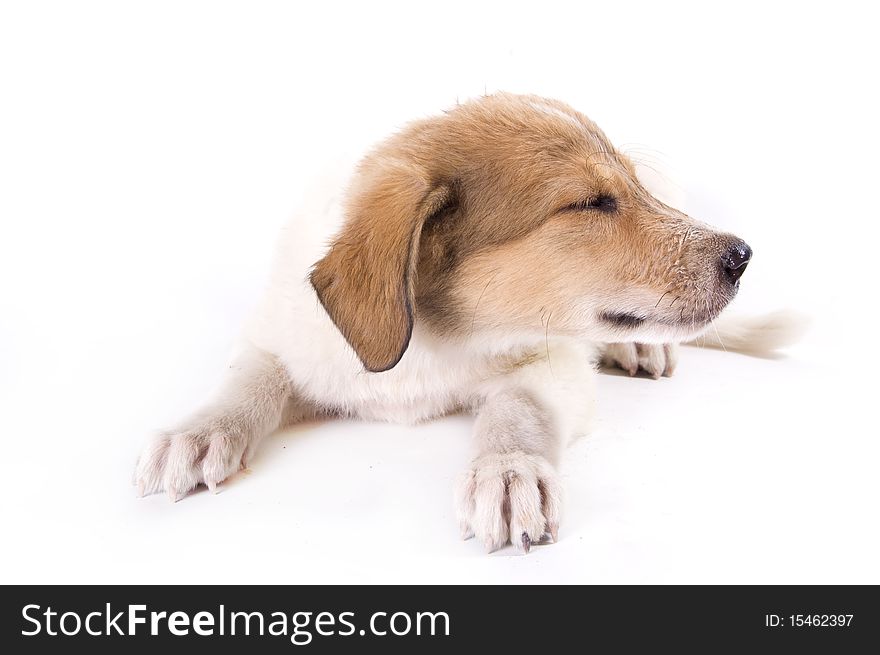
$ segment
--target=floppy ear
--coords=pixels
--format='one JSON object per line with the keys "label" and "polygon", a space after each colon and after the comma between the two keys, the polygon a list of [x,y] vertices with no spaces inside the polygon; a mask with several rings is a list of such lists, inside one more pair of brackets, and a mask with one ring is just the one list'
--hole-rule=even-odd
{"label": "floppy ear", "polygon": [[399,160],[373,161],[362,165],[350,192],[345,226],[325,256],[314,267],[309,278],[323,306],[369,372],[381,372],[394,368],[407,349],[413,328],[414,312],[414,283],[421,232],[426,219],[444,207],[451,198],[451,187],[445,184],[433,184],[424,172]]}

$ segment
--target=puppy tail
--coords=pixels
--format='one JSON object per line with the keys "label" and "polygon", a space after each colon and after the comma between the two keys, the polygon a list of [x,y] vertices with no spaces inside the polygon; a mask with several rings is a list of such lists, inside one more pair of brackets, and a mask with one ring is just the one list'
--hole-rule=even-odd
{"label": "puppy tail", "polygon": [[767,355],[798,342],[805,334],[809,326],[809,317],[793,310],[781,310],[775,312],[754,316],[722,316],[700,336],[688,342],[688,345],[721,349],[759,355]]}

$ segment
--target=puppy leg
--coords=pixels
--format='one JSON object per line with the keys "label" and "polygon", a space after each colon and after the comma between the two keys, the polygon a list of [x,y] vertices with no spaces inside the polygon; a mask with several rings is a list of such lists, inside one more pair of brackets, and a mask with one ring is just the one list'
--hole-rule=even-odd
{"label": "puppy leg", "polygon": [[676,367],[678,356],[678,344],[611,343],[605,345],[601,360],[602,365],[609,368],[619,368],[629,373],[630,376],[635,376],[640,369],[644,371],[653,378],[657,379],[662,376],[667,377],[672,375]]}
{"label": "puppy leg", "polygon": [[528,552],[532,544],[544,540],[557,541],[562,493],[556,465],[562,442],[570,435],[584,432],[592,407],[591,389],[593,373],[587,353],[568,353],[575,358],[564,362],[558,350],[552,355],[552,366],[543,361],[527,366],[497,382],[497,387],[487,393],[478,414],[474,429],[475,453],[472,461],[456,488],[456,508],[463,539],[476,536],[490,553],[510,541],[519,551]]}
{"label": "puppy leg", "polygon": [[211,490],[237,470],[244,467],[261,439],[279,427],[283,420],[297,420],[305,412],[295,397],[286,370],[273,355],[251,347],[234,360],[215,400],[178,428],[162,433],[143,450],[136,467],[135,480],[140,496],[164,490],[174,502],[199,484],[204,484]]}

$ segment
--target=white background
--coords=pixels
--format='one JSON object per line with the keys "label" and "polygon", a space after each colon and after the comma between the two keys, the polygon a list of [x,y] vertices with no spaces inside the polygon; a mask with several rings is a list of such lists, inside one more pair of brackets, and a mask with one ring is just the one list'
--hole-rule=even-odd
{"label": "white background", "polygon": [[[0,428],[2,439],[0,582],[880,582],[876,422],[877,120],[875,23],[854,3],[836,2],[825,10],[806,3],[553,3],[526,3],[149,2],[4,2],[0,7]],[[756,251],[733,312],[795,307],[814,317],[809,337],[778,360],[687,349],[675,377],[658,381],[602,375],[596,431],[570,448],[563,468],[568,504],[560,542],[518,558],[510,548],[487,557],[475,541],[460,542],[451,510],[451,483],[466,463],[470,418],[454,417],[417,427],[344,422],[300,427],[268,439],[251,467],[212,496],[203,490],[173,505],[163,495],[136,500],[130,471],[148,435],[192,410],[216,383],[238,327],[260,291],[277,231],[294,210],[313,173],[339,153],[358,152],[404,123],[493,89],[536,93],[565,100],[601,124],[613,141],[641,159],[671,167],[687,193],[686,212],[743,236]]]}

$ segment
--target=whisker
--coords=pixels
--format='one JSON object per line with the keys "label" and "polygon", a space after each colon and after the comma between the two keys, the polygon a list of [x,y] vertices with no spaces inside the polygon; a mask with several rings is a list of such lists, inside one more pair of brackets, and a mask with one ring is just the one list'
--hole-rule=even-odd
{"label": "whisker", "polygon": [[668,157],[667,153],[655,149],[648,146],[647,144],[635,142],[629,142],[618,145],[618,149],[628,156],[631,151],[644,154],[648,154],[655,153],[663,157]]}
{"label": "whisker", "polygon": [[490,285],[493,282],[499,271],[496,269],[479,296],[473,312],[471,329],[470,336],[472,336],[475,330],[475,325],[477,314],[478,308],[483,296]]}
{"label": "whisker", "polygon": [[552,311],[548,314],[545,330],[545,344],[546,354],[548,365],[550,369],[551,374],[555,379],[555,375],[553,371],[552,364],[550,356],[549,343],[549,331],[550,319],[552,316]]}
{"label": "whisker", "polygon": [[[721,338],[719,333],[714,319],[711,319],[710,323],[715,333],[716,337],[724,352],[728,352]],[[709,304],[707,299],[706,303],[707,305],[707,313],[710,309]]]}
{"label": "whisker", "polygon": [[626,177],[630,177],[630,171],[618,160],[619,154],[612,151],[599,150],[590,153],[586,156],[585,161],[586,165],[590,165],[590,161],[594,156],[603,155],[609,159],[597,163],[605,166],[606,165],[616,169]]}
{"label": "whisker", "polygon": [[672,292],[672,286],[675,284],[673,283],[669,285],[668,284],[667,290],[662,294],[660,298],[655,305],[655,309],[659,306],[665,296]]}

